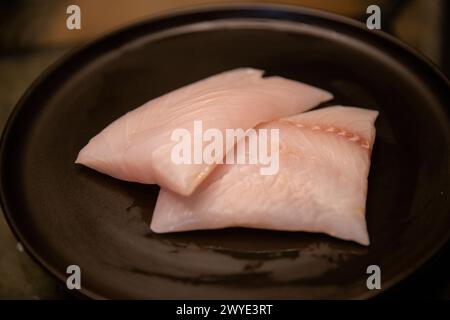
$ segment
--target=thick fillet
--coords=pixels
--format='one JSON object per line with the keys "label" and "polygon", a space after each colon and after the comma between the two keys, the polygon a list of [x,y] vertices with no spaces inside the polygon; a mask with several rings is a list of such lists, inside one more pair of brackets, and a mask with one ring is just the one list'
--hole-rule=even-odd
{"label": "thick fillet", "polygon": [[274,121],[257,127],[271,129],[277,127],[280,131],[280,166],[277,175],[261,175],[259,170],[260,166],[252,164],[219,165],[215,170],[190,197],[181,196],[166,189],[161,189],[151,223],[151,230],[159,233],[203,229],[211,229],[229,227],[247,227],[279,230],[316,232],[325,233],[338,238],[355,241],[364,245],[370,244],[366,225],[365,210],[371,151],[375,137],[375,129],[374,125],[378,112],[359,108],[335,106],[308,112],[298,115]]}
{"label": "thick fillet", "polygon": [[189,195],[212,170],[216,164],[177,164],[171,161],[171,151],[176,142],[171,140],[171,133],[178,128],[185,128],[192,132],[194,121],[202,121],[204,131],[210,128],[217,128],[223,132],[227,129],[241,128],[245,130],[253,127],[259,123],[305,111],[332,98],[331,94],[323,90],[301,83],[279,77],[262,77],[263,71],[247,68],[242,68],[229,71],[213,76],[178,89],[153,100],[117,119],[96,136],[80,151],[76,162],[119,179],[148,184],[158,184],[180,194]]}

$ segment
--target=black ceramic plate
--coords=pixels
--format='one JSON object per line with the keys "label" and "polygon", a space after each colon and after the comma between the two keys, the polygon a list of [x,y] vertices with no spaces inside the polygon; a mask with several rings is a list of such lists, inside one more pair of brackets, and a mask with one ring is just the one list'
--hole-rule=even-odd
{"label": "black ceramic plate", "polygon": [[[20,101],[5,130],[1,147],[1,194],[4,211],[12,228],[27,250],[55,275],[65,281],[66,266],[78,264],[82,271],[82,293],[93,298],[359,298],[372,296],[380,291],[369,291],[366,286],[366,266],[373,264],[381,266],[383,289],[391,286],[415,270],[447,240],[450,229],[448,170],[449,126],[446,105],[449,101],[449,83],[434,67],[390,37],[343,18],[314,11],[285,7],[250,6],[205,9],[149,21],[124,29],[97,41],[66,57],[38,80]],[[301,81],[329,90],[336,95],[333,103],[366,107],[380,110],[369,182],[367,205],[368,227],[372,244],[368,247],[316,234],[233,229],[158,235],[151,232],[148,227],[158,192],[158,186],[132,184],[114,179],[73,163],[79,150],[106,125],[126,112],[161,94],[218,72],[242,66],[260,68],[274,74]]]}

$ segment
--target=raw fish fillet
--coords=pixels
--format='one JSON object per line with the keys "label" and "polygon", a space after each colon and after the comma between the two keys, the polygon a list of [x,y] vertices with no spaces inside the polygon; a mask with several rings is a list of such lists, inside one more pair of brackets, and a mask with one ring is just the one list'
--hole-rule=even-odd
{"label": "raw fish fillet", "polygon": [[[216,164],[177,164],[171,161],[171,150],[177,142],[170,139],[174,128],[186,128],[192,133],[195,121],[202,121],[203,129],[215,128],[224,133],[226,129],[241,128],[245,130],[254,127],[259,123],[302,112],[332,98],[330,93],[308,85],[279,77],[262,77],[264,71],[248,68],[242,68],[229,71],[216,75],[178,89],[148,102],[142,106],[128,113],[112,123],[96,136],[80,151],[76,162],[116,178],[128,181],[150,184],[158,184],[163,187],[184,195],[189,195],[212,170]],[[223,155],[234,146],[223,151]]]}
{"label": "raw fish fillet", "polygon": [[151,223],[151,229],[155,232],[159,233],[203,229],[212,229],[230,227],[245,227],[292,231],[301,231],[325,233],[338,238],[355,241],[364,245],[369,245],[369,238],[366,226],[365,209],[368,176],[371,152],[375,137],[374,122],[379,112],[359,108],[335,106],[308,112],[261,125],[256,128],[280,128],[279,172],[275,175],[260,175],[259,165],[251,164],[219,165],[215,170],[190,197],[183,197],[163,188],[160,192]]}

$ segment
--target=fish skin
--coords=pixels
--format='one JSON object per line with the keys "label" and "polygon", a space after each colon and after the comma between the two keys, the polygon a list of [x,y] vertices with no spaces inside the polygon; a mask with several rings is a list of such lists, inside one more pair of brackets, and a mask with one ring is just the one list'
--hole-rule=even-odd
{"label": "fish skin", "polygon": [[203,121],[203,129],[216,128],[220,130],[241,128],[245,130],[253,127],[259,123],[305,111],[325,101],[332,99],[332,95],[326,91],[298,82],[278,77],[262,77],[264,71],[248,68],[240,68],[218,74],[178,89],[150,101],[113,122],[91,140],[79,153],[75,162],[122,180],[148,184],[156,184],[183,195],[190,195],[214,168],[216,164],[176,164],[171,161],[171,150],[176,143],[169,138],[175,128],[186,128],[192,132],[194,119]]}
{"label": "fish skin", "polygon": [[[341,239],[354,241],[363,245],[370,245],[369,237],[366,225],[365,208],[371,151],[375,137],[375,129],[374,124],[379,112],[360,108],[335,106],[312,111],[260,125],[256,128],[280,128],[280,168],[277,174],[272,176],[264,176],[259,173],[259,165],[219,165],[189,198],[161,188],[150,226],[154,232],[159,233],[232,227],[246,227],[277,230],[314,232],[325,233]],[[346,135],[337,134],[346,130]]]}

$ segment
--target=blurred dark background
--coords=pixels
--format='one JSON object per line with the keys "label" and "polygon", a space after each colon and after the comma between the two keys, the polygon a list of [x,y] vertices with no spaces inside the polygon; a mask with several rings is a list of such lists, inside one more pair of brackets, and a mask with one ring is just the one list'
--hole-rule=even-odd
{"label": "blurred dark background", "polygon": [[[16,0],[14,1],[0,1],[0,130],[2,130],[9,114],[20,97],[31,83],[42,71],[66,52],[114,29],[159,13],[200,4],[229,3],[241,1],[190,0]],[[450,7],[450,1],[445,0],[299,0],[271,1],[272,2],[311,7],[337,13],[362,21],[367,18],[366,9],[371,4],[380,5],[382,13],[382,29],[392,34],[425,55],[448,76],[450,75],[450,58],[448,38]],[[45,299],[74,298],[62,285],[32,260],[12,234],[2,214],[0,214],[0,299],[16,298],[35,299]],[[437,298],[450,299],[450,245],[447,245],[440,253],[410,278],[393,288],[382,294],[379,298]],[[67,6],[77,4],[81,9],[81,30],[70,30],[66,28]]]}

